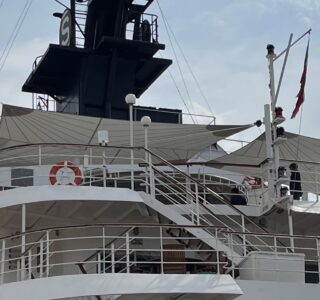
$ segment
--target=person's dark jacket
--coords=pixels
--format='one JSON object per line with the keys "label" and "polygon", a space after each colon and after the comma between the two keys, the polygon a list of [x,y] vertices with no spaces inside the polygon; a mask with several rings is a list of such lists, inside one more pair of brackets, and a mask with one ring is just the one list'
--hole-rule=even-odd
{"label": "person's dark jacket", "polygon": [[298,198],[302,196],[302,194],[301,189],[302,191],[301,184],[301,176],[299,171],[291,171],[290,180],[290,190],[292,195],[297,196],[293,198],[297,199],[295,198],[298,197]]}

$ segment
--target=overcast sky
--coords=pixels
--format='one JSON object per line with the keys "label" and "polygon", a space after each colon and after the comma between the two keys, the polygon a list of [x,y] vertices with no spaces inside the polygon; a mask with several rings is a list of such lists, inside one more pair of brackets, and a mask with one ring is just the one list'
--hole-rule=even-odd
{"label": "overcast sky", "polygon": [[[241,124],[250,123],[262,117],[264,104],[269,102],[267,61],[265,57],[267,43],[275,44],[276,52],[283,50],[288,42],[289,34],[294,33],[294,39],[312,27],[305,105],[303,109],[301,134],[320,138],[319,124],[320,64],[320,0],[159,0],[160,5],[170,26],[208,101],[217,118],[217,124]],[[52,13],[62,9],[52,0],[33,0],[32,5],[4,66],[0,74],[0,101],[10,104],[31,107],[31,95],[21,92],[21,87],[30,72],[35,57],[43,54],[49,42],[57,43],[59,24],[58,19],[52,17]],[[167,49],[160,56],[167,58],[172,58],[174,63],[170,71],[175,80],[175,85],[168,71],[139,99],[139,104],[161,107],[180,108],[186,110],[176,87],[177,86],[192,113],[210,115],[211,113],[205,101],[201,95],[177,45],[174,45],[178,61],[175,57],[156,1],[150,10],[160,16],[160,42],[167,43]],[[283,125],[288,131],[299,132],[300,113],[293,121],[289,119],[295,104],[302,71],[307,39],[304,39],[291,50],[278,105],[284,108],[288,121]],[[0,58],[26,0],[4,0],[0,10]],[[186,91],[177,65],[180,65],[188,91]],[[282,60],[278,60],[275,66],[278,75],[281,68]],[[241,136],[247,138],[260,132],[256,129],[249,134]]]}

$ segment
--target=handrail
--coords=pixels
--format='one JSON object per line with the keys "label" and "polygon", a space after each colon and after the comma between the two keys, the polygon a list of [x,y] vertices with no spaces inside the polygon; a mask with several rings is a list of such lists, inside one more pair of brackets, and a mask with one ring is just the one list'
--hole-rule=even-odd
{"label": "handrail", "polygon": [[[93,254],[84,260],[82,261],[85,262],[91,260],[93,257],[100,253],[101,253],[101,252],[103,249],[99,250],[98,250]],[[127,233],[131,231],[133,227],[132,227],[128,229],[127,229],[119,235],[122,236]],[[118,240],[118,238],[114,238],[114,239],[104,246],[106,247],[110,246],[114,241]]]}
{"label": "handrail", "polygon": [[[226,201],[225,200],[225,199],[215,192],[213,191],[191,176],[185,173],[171,163],[167,161],[166,161],[160,156],[149,149],[147,149],[143,147],[146,152],[162,161],[181,174],[185,177],[189,179],[208,192],[215,197],[220,201],[232,209],[245,218],[245,220],[249,222],[261,230],[267,233],[266,229],[265,229],[254,222],[245,214],[240,210]],[[207,207],[204,208],[209,211]]]}
{"label": "handrail", "polygon": [[[205,190],[218,199],[223,203],[235,211],[247,221],[251,224],[252,224],[257,228],[258,228],[263,232],[268,233],[268,231],[254,222],[245,214],[240,210],[228,202],[222,197],[200,182],[188,174],[185,173],[171,163],[165,160],[160,156],[149,149],[147,149],[143,147],[145,151],[149,153],[149,155],[153,156],[155,157],[181,174],[186,178],[187,178]],[[211,215],[212,213],[207,207],[203,206],[206,211],[210,212]],[[280,240],[279,242],[282,246],[286,247]],[[288,246],[288,251],[293,251],[289,248]]]}
{"label": "handrail", "polygon": [[[219,216],[215,214],[204,205],[202,204],[206,201],[199,194],[198,197],[203,201],[198,201],[198,205],[200,205],[202,209],[203,209],[208,212],[209,215],[211,216],[220,223],[225,225],[228,228],[233,230],[231,225],[227,225],[225,221],[221,220]],[[174,181],[180,183],[175,178],[168,176],[168,174],[156,169],[153,165],[152,167],[153,169],[164,177],[169,179],[171,182]],[[244,226],[243,225],[235,221],[234,219],[227,215],[224,216],[235,225],[242,228]],[[270,245],[265,242],[258,237],[257,239],[265,245],[263,246],[270,247]],[[211,221],[204,217],[201,217],[201,220],[204,220],[207,224],[211,224]],[[248,246],[252,246],[251,242],[247,240],[245,242]],[[244,242],[243,238],[240,234],[238,237],[242,242]],[[193,198],[193,194],[192,193],[191,195],[187,189],[187,193]],[[248,230],[244,228],[244,233]],[[191,209],[191,213],[193,213],[192,211]]]}
{"label": "handrail", "polygon": [[[262,259],[266,262],[286,261],[290,263],[279,267],[278,264],[249,266],[244,262],[250,255],[250,245],[244,245],[245,252],[238,254],[234,251],[226,258],[232,262],[234,258],[241,259],[242,263],[226,265],[226,261],[219,257],[223,250],[218,248],[200,249],[197,245],[202,239],[193,234],[182,237],[190,242],[191,247],[175,248],[163,248],[164,242],[169,245],[175,242],[178,237],[163,235],[164,226],[157,224],[142,225],[132,224],[125,224],[126,227],[138,227],[142,230],[136,235],[119,236],[116,231],[111,231],[107,234],[100,230],[89,231],[79,235],[79,226],[66,226],[61,238],[52,238],[48,241],[53,245],[57,243],[62,247],[53,247],[46,252],[52,258],[47,264],[43,257],[39,261],[31,263],[38,254],[29,251],[29,255],[21,257],[6,257],[12,246],[6,247],[7,243],[3,241],[2,253],[0,263],[6,268],[1,268],[0,273],[1,278],[6,283],[23,280],[33,279],[32,271],[40,268],[40,273],[34,273],[36,278],[56,276],[75,275],[74,265],[80,267],[84,272],[101,274],[106,272],[117,273],[127,270],[127,273],[150,273],[143,270],[145,264],[157,266],[151,273],[163,273],[163,268],[171,264],[185,266],[192,266],[193,264],[201,266],[212,266],[217,274],[229,272],[232,277],[237,277],[235,270],[245,271],[250,270],[256,270],[261,272],[272,271],[280,275],[284,272],[292,272],[301,273],[298,277],[304,280],[304,274],[310,273],[319,274],[320,270],[312,271],[305,271],[303,263],[320,263],[319,255],[320,237],[312,237],[308,243],[304,244],[306,237],[295,237],[298,241],[293,253],[288,253],[287,248],[280,246],[275,235],[270,233],[274,246],[271,251],[265,250],[264,246],[256,242],[252,247],[256,248],[263,247],[259,252],[254,252],[259,256],[252,259]],[[243,246],[236,238],[238,234],[244,235],[253,233],[234,232],[215,228],[218,240],[229,245],[232,249]],[[84,262],[79,262],[77,252],[82,258],[89,251],[91,252],[102,246],[108,255],[104,256],[98,255],[95,260]],[[105,247],[103,236],[108,240],[115,238],[126,241],[126,247],[119,248]],[[164,255],[168,252],[183,252],[187,260],[181,261],[177,256],[175,260],[167,260]],[[142,246],[129,243],[131,239],[142,239]],[[188,225],[176,226],[169,224],[164,228],[188,228]],[[289,242],[292,236],[281,234],[280,236]],[[22,240],[17,240],[15,247],[20,247]],[[157,230],[144,231],[147,226]],[[136,264],[140,270],[130,269]],[[111,224],[116,228],[124,224]],[[266,236],[262,232],[255,236]],[[10,263],[17,264],[9,269]],[[218,269],[224,265],[224,272]],[[17,273],[16,280],[11,274]],[[79,244],[72,241],[84,241]],[[256,280],[252,272],[252,280]],[[95,229],[101,229],[101,224]],[[132,257],[132,252],[137,254]],[[188,272],[185,268],[184,274]],[[225,236],[220,234],[225,232]],[[115,267],[110,268],[110,264]],[[65,244],[59,244],[65,241]],[[92,243],[95,239],[97,242]],[[209,228],[212,226],[204,226]],[[295,262],[299,262],[298,266]]]}
{"label": "handrail", "polygon": [[13,239],[20,237],[24,235],[32,234],[36,233],[40,233],[44,231],[53,231],[65,229],[91,228],[98,227],[106,226],[119,227],[153,227],[160,228],[158,227],[165,228],[169,227],[172,228],[182,228],[186,227],[191,228],[215,228],[219,229],[226,228],[225,226],[213,225],[187,225],[165,224],[143,223],[97,223],[93,224],[73,225],[67,226],[63,226],[51,227],[40,229],[29,231],[24,233],[20,233],[13,235],[9,235],[1,237],[0,236],[0,241],[4,239],[12,238]]}

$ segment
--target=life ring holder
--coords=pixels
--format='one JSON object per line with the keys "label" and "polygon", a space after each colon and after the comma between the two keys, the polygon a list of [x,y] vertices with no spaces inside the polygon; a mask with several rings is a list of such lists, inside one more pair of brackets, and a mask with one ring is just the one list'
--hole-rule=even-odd
{"label": "life ring holder", "polygon": [[50,168],[49,179],[51,185],[61,185],[57,177],[59,172],[62,168],[66,168],[72,171],[73,172],[72,177],[74,176],[74,179],[70,181],[67,185],[80,185],[82,182],[82,173],[80,169],[80,168],[75,165],[70,161],[60,161]]}

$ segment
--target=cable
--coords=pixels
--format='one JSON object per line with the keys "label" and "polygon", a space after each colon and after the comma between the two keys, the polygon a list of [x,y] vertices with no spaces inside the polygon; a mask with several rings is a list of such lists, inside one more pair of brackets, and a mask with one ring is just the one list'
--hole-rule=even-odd
{"label": "cable", "polygon": [[215,115],[209,103],[207,98],[204,93],[200,85],[200,84],[195,75],[188,60],[185,55],[176,37],[172,29],[165,16],[166,15],[162,15],[162,16],[167,24],[170,31],[176,44],[177,44],[179,50],[187,66],[199,90],[201,95],[205,101],[208,107],[210,112],[215,119]]}
{"label": "cable", "polygon": [[58,0],[53,0],[62,6],[68,9],[68,5],[67,7],[65,4]]}
{"label": "cable", "polygon": [[[169,33],[168,25],[164,16],[164,14],[158,0],[156,0],[158,6],[162,17],[164,21],[165,28],[167,32],[169,41],[172,48],[175,59],[176,60],[179,72],[188,97],[191,105],[192,107],[192,101],[185,81],[184,78],[180,65],[176,52],[174,48],[172,40],[170,36],[170,31]],[[191,118],[194,124],[196,124],[196,123],[193,117],[191,115]],[[184,103],[186,106],[185,100]]]}
{"label": "cable", "polygon": [[3,58],[5,54],[6,53],[11,41],[14,35],[14,34],[16,31],[21,20],[23,14],[28,4],[28,1],[30,0],[27,0],[24,6],[16,23],[12,32],[11,33],[11,34],[3,52],[0,57],[0,63]]}
{"label": "cable", "polygon": [[[193,118],[193,116],[188,107],[185,101],[181,91],[180,90],[178,85],[174,78],[174,77],[171,71],[168,68],[168,72],[175,86],[175,87],[177,90],[180,97],[183,102],[185,107],[193,122],[195,125],[195,122]],[[161,52],[160,55],[162,58]]]}
{"label": "cable", "polygon": [[21,13],[15,26],[13,31],[12,32],[4,50],[0,58],[0,63],[2,59],[2,62],[0,66],[0,72],[2,71],[9,56],[15,41],[20,31],[24,21],[27,15],[32,4],[33,0],[27,0]]}

